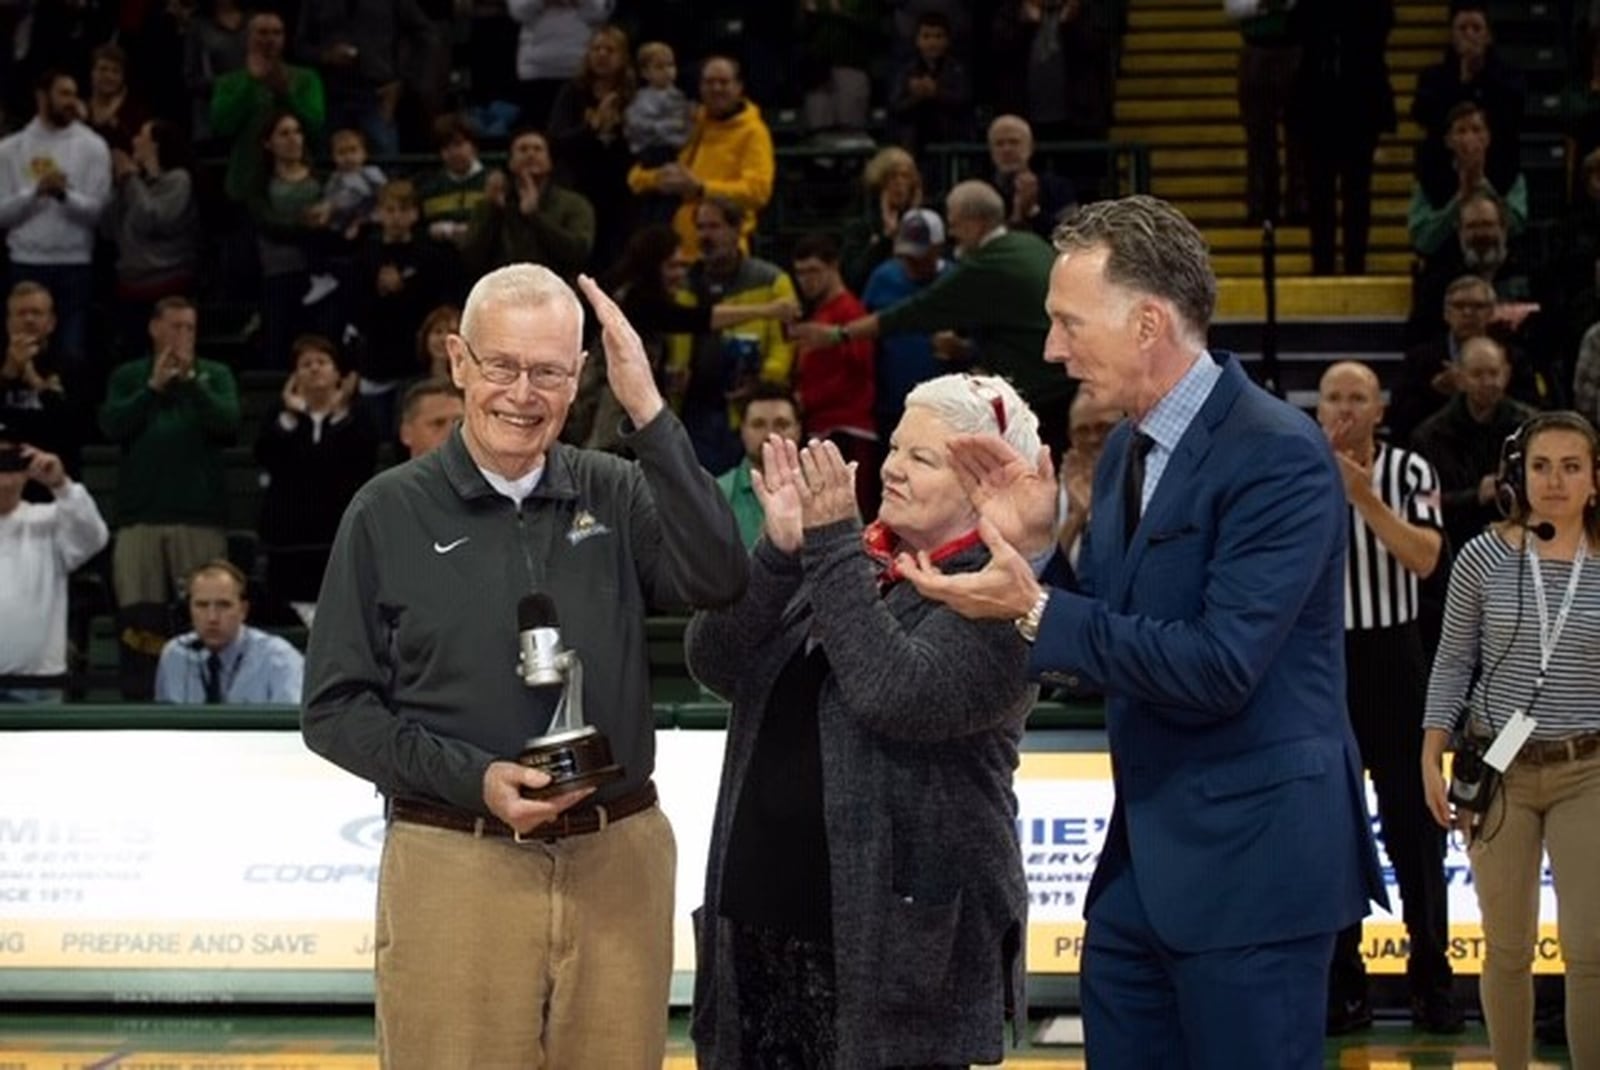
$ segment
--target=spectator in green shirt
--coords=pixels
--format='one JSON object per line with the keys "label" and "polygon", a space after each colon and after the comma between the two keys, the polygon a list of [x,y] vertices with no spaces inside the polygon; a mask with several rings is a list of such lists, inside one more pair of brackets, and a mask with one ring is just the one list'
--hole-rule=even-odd
{"label": "spectator in green shirt", "polygon": [[752,486],[752,468],[760,463],[762,445],[773,433],[798,443],[801,439],[801,422],[798,401],[785,386],[760,381],[743,401],[740,413],[740,433],[746,456],[740,464],[717,478],[718,485],[734,513],[744,545],[752,549],[760,537],[765,515]]}
{"label": "spectator in green shirt", "polygon": [[553,163],[547,138],[538,130],[522,129],[511,136],[505,172],[492,172],[485,181],[484,198],[474,210],[463,245],[462,259],[469,273],[482,274],[512,263],[529,262],[546,266],[565,279],[571,280],[586,266],[594,241],[595,218],[592,206],[584,196],[561,186],[553,178]]}
{"label": "spectator in green shirt", "polygon": [[1477,104],[1467,100],[1450,109],[1445,142],[1451,157],[1450,169],[1421,174],[1414,183],[1406,221],[1413,249],[1425,258],[1439,253],[1457,231],[1462,217],[1461,209],[1471,200],[1486,195],[1502,206],[1511,237],[1521,233],[1528,219],[1528,194],[1524,176],[1513,165],[1491,168],[1496,162],[1490,151],[1492,137],[1486,112]]}
{"label": "spectator in green shirt", "polygon": [[320,140],[326,109],[322,78],[313,70],[284,63],[285,26],[280,15],[266,11],[253,14],[247,25],[247,50],[244,68],[219,77],[213,92],[210,118],[214,134],[234,139],[223,187],[230,198],[243,203],[263,184],[260,147],[266,122],[276,112],[287,109],[299,118],[311,143]]}
{"label": "spectator in green shirt", "polygon": [[124,363],[112,373],[99,421],[107,439],[122,445],[115,514],[118,527],[113,555],[113,577],[120,618],[124,698],[148,699],[152,690],[156,656],[173,629],[167,610],[187,575],[205,561],[226,556],[228,507],[222,448],[234,443],[241,417],[235,378],[225,364],[196,358],[197,310],[187,297],[169,296],[158,301],[150,319],[151,355]]}

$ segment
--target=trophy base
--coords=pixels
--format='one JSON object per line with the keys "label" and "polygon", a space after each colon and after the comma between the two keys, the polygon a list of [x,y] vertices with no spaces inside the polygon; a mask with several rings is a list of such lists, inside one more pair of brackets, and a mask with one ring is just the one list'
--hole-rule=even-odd
{"label": "trophy base", "polygon": [[525,788],[521,790],[522,797],[529,799],[543,799],[591,787],[596,788],[621,778],[625,774],[622,765],[612,765],[576,775],[569,778],[554,780],[543,788],[533,789]]}
{"label": "trophy base", "polygon": [[542,771],[551,777],[550,783],[540,788],[525,788],[520,792],[524,798],[542,799],[589,787],[596,787],[622,777],[625,769],[613,761],[608,739],[591,725],[574,730],[565,731],[529,740],[518,759],[519,763]]}

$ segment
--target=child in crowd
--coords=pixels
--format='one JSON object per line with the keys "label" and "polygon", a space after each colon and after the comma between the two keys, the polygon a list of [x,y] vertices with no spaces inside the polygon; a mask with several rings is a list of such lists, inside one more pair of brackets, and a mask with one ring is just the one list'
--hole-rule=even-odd
{"label": "child in crowd", "polygon": [[353,241],[365,224],[375,219],[379,193],[387,180],[381,169],[369,163],[365,137],[358,129],[346,128],[333,132],[330,142],[335,168],[329,176],[324,187],[324,198],[330,206],[329,226],[343,235],[345,239]]}
{"label": "child in crowd", "polygon": [[318,216],[326,218],[325,226],[332,234],[326,257],[313,273],[303,303],[308,306],[316,304],[339,288],[341,279],[345,277],[356,253],[356,244],[363,226],[373,220],[379,192],[385,184],[384,172],[367,162],[367,150],[364,134],[352,128],[342,128],[331,134],[330,143],[335,167],[323,186],[322,204],[326,207]]}
{"label": "child in crowd", "polygon": [[378,198],[379,232],[367,238],[353,275],[356,298],[352,319],[362,340],[357,356],[361,401],[382,436],[391,436],[395,429],[395,404],[402,384],[416,375],[413,341],[429,310],[444,300],[451,272],[447,260],[450,254],[436,243],[415,238],[420,205],[414,184],[404,179],[387,184]]}
{"label": "child in crowd", "polygon": [[[917,56],[896,78],[889,104],[891,122],[898,143],[916,155],[926,145],[942,141],[966,140],[972,135],[972,96],[971,81],[963,64],[951,54],[952,36],[950,21],[943,12],[929,11],[918,16],[915,44]],[[925,183],[934,177],[924,174]]]}
{"label": "child in crowd", "polygon": [[442,167],[417,179],[422,215],[429,238],[459,246],[464,239],[473,211],[483,199],[488,172],[480,161],[473,129],[461,115],[441,116],[435,123],[433,132]]}
{"label": "child in crowd", "polygon": [[[646,42],[637,50],[637,65],[644,81],[625,110],[624,133],[631,151],[643,167],[659,167],[674,161],[689,136],[691,109],[686,97],[676,84],[677,72],[675,56],[670,46],[661,42]],[[641,197],[641,223],[670,221],[679,202],[677,198],[651,194]]]}

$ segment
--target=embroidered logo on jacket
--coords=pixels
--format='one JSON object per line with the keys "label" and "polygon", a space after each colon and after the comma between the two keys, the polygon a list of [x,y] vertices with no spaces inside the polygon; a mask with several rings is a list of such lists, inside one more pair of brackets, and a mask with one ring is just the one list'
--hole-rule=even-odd
{"label": "embroidered logo on jacket", "polygon": [[586,510],[580,509],[575,515],[566,537],[570,544],[574,546],[591,537],[610,533],[610,529]]}

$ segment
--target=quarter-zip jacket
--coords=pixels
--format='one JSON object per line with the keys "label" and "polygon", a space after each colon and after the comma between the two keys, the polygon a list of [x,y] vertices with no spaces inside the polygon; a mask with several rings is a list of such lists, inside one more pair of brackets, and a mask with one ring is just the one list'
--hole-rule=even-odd
{"label": "quarter-zip jacket", "polygon": [[638,462],[559,444],[550,447],[540,485],[520,506],[491,488],[474,463],[458,430],[438,451],[380,474],[359,491],[341,521],[322,589],[307,658],[302,730],[310,749],[376,785],[385,795],[430,798],[483,814],[482,776],[491,760],[515,757],[527,740],[548,730],[560,688],[527,688],[517,673],[517,602],[535,590],[554,599],[563,644],[583,661],[585,719],[605,733],[626,776],[596,793],[600,803],[640,787],[654,772],[654,725],[644,627],[652,608],[720,607],[742,596],[749,564],[732,514],[711,477],[697,465],[686,431],[668,409],[649,423],[623,437]]}

